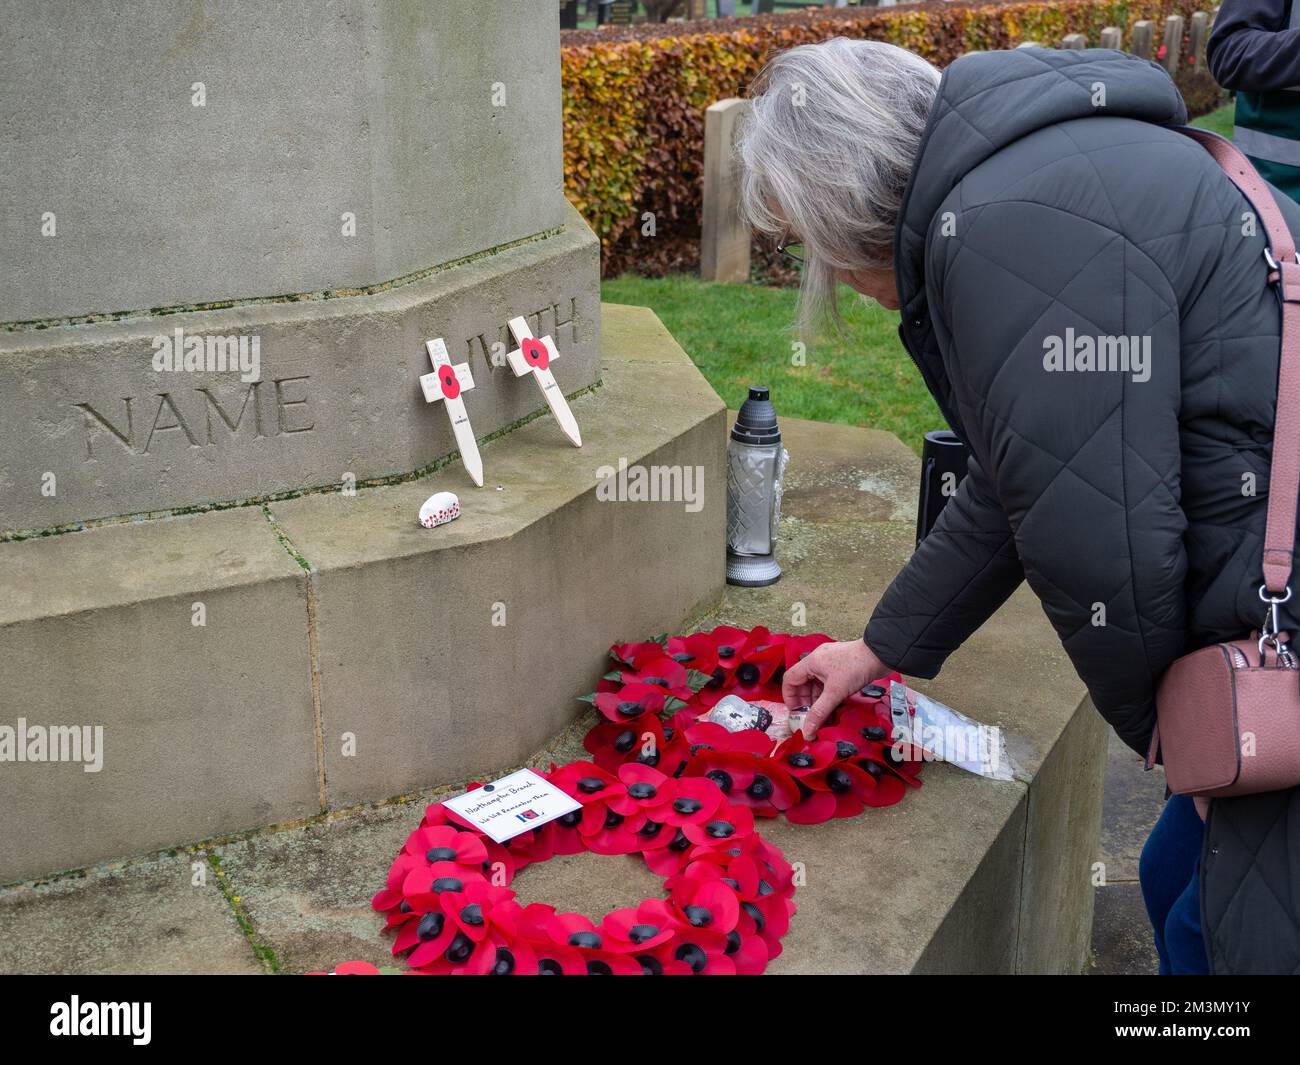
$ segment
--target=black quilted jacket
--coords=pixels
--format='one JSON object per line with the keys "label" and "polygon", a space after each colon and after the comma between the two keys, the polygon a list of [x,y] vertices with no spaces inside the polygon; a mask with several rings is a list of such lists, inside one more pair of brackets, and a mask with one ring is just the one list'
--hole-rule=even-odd
{"label": "black quilted jacket", "polygon": [[[1265,278],[1263,230],[1251,225],[1250,206],[1200,145],[1169,128],[1187,120],[1180,94],[1160,67],[1118,52],[1024,49],[963,57],[946,69],[900,215],[895,249],[902,338],[950,425],[972,449],[970,470],[934,528],[885,594],[866,629],[865,640],[885,662],[907,674],[932,678],[949,655],[1026,579],[1102,714],[1129,746],[1144,754],[1154,723],[1154,688],[1168,664],[1191,649],[1251,631],[1262,620],[1259,586],[1279,352],[1280,303]],[[1300,791],[1213,802],[1201,872],[1203,917],[1212,966],[1221,972],[1300,970]],[[1300,207],[1278,194],[1293,231],[1300,235]]]}

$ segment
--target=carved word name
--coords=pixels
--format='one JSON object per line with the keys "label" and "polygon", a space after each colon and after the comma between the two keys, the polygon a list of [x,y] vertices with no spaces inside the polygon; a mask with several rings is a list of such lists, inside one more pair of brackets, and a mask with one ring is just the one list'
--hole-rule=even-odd
{"label": "carved word name", "polygon": [[184,446],[195,448],[213,446],[238,437],[255,439],[312,432],[315,426],[310,407],[309,376],[295,376],[250,383],[243,393],[225,397],[223,391],[209,386],[142,397],[123,397],[120,413],[95,408],[88,402],[73,405],[81,412],[85,436],[85,461],[96,461],[95,442],[107,436],[131,454],[144,455],[156,452],[162,441],[184,442]]}

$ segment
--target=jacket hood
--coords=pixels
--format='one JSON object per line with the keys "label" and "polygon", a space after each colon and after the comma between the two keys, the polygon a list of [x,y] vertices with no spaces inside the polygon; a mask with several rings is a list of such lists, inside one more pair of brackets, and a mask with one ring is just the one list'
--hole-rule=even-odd
{"label": "jacket hood", "polygon": [[[923,285],[924,246],[929,223],[944,200],[962,178],[1003,147],[1041,128],[1074,119],[1099,115],[1133,118],[1163,125],[1183,125],[1187,119],[1186,107],[1170,76],[1155,63],[1118,51],[1106,49],[1060,50],[1022,48],[966,55],[951,63],[943,74],[899,216],[896,233],[895,256],[900,301],[905,315]],[[1104,106],[1093,102],[1100,88],[1104,90]]]}

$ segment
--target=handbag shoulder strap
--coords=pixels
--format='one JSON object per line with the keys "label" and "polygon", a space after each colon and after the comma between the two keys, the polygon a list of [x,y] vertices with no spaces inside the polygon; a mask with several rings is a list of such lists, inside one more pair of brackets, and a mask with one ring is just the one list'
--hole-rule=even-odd
{"label": "handbag shoulder strap", "polygon": [[1264,587],[1275,600],[1289,599],[1296,526],[1297,499],[1300,495],[1300,261],[1293,238],[1270,190],[1246,156],[1230,142],[1214,134],[1190,127],[1182,127],[1178,131],[1200,143],[1254,208],[1269,243],[1264,253],[1269,267],[1268,281],[1278,285],[1282,303],[1281,351],[1269,488],[1269,500],[1263,558]]}

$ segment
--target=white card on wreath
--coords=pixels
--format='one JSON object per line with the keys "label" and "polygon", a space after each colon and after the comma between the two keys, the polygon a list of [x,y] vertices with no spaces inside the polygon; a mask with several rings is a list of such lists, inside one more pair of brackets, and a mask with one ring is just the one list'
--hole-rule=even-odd
{"label": "white card on wreath", "polygon": [[499,844],[503,844],[513,837],[582,808],[581,804],[532,770],[522,769],[455,798],[444,801],[443,805]]}

